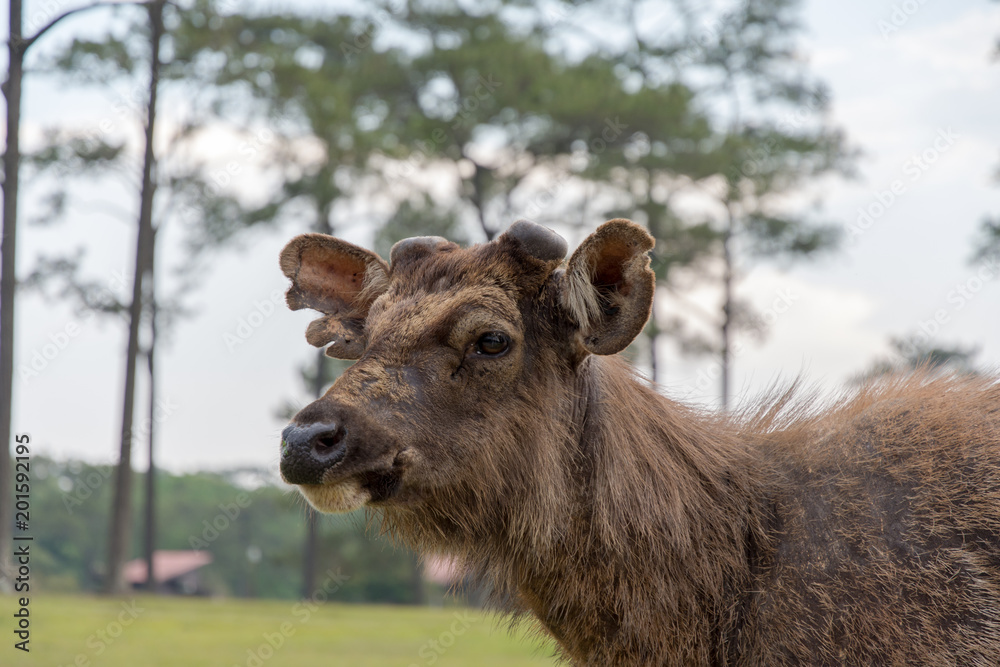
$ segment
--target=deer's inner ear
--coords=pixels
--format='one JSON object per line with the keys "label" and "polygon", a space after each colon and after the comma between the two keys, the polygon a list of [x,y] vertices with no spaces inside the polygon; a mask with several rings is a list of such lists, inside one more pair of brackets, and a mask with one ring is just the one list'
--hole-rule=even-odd
{"label": "deer's inner ear", "polygon": [[308,308],[324,313],[324,317],[311,323],[307,329],[306,337],[309,343],[317,347],[331,344],[326,352],[329,356],[345,359],[356,359],[360,357],[365,346],[363,326],[372,302],[388,288],[388,266],[377,254],[330,236],[321,234],[305,234],[293,238],[280,253],[280,265],[283,272],[292,282],[286,294],[286,302],[292,310]]}
{"label": "deer's inner ear", "polygon": [[567,266],[565,287],[561,296],[562,305],[579,324],[582,344],[590,353],[606,355],[622,351],[641,331],[651,313],[655,275],[649,267],[648,251],[653,248],[654,240],[643,228],[627,220],[617,219],[605,223],[586,239],[571,257]]}

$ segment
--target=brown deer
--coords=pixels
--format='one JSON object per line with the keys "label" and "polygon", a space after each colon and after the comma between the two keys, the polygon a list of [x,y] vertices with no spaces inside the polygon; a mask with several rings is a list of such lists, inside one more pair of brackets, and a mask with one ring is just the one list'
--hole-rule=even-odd
{"label": "brown deer", "polygon": [[307,234],[293,239],[281,254],[281,269],[292,281],[287,304],[325,313],[307,329],[307,341],[337,358],[358,359],[323,397],[301,410],[283,433],[280,472],[321,512],[374,509],[398,538],[421,551],[451,554],[491,587],[496,601],[515,616],[530,611],[556,641],[564,658],[577,665],[1000,665],[1000,386],[994,378],[935,377],[927,373],[870,384],[837,405],[821,409],[788,393],[739,417],[710,414],[670,401],[643,382],[617,354],[641,331],[650,313],[655,279],[647,258],[654,241],[640,226],[613,219],[587,238],[564,265],[566,242],[545,227],[520,221],[492,242],[464,249],[439,237],[412,238],[395,244],[388,264],[375,254],[330,236]]}

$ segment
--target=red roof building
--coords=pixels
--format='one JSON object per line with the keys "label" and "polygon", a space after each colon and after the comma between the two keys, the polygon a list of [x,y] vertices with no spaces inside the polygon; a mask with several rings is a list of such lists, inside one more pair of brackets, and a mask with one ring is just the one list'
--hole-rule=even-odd
{"label": "red roof building", "polygon": [[[153,567],[158,591],[189,595],[204,594],[204,590],[198,570],[213,561],[208,551],[188,550],[156,550],[153,555]],[[124,580],[134,588],[144,588],[147,580],[147,564],[145,559],[134,559],[124,565]]]}

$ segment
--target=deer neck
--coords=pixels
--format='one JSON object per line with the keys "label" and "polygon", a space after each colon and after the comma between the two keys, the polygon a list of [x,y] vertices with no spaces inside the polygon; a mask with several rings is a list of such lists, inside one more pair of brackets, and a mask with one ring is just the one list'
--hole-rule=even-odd
{"label": "deer neck", "polygon": [[[608,636],[626,634],[636,642],[675,642],[670,646],[648,646],[651,655],[673,655],[678,664],[704,663],[713,637],[738,625],[736,597],[746,588],[750,562],[759,531],[751,512],[755,485],[734,434],[727,428],[665,398],[636,378],[632,370],[618,359],[590,357],[579,370],[577,417],[573,495],[565,500],[571,509],[562,519],[568,522],[546,558],[526,557],[516,590],[525,606],[537,616],[573,659],[590,665],[614,660],[614,656],[600,654]],[[651,633],[653,618],[658,627]]]}

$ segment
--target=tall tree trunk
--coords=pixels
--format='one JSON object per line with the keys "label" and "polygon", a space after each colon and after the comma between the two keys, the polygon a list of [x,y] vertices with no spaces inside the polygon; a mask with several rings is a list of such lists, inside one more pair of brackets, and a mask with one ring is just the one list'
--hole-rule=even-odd
{"label": "tall tree trunk", "polygon": [[650,314],[650,318],[646,326],[645,331],[649,344],[650,381],[654,388],[658,388],[660,370],[660,359],[657,347],[658,342],[662,334],[657,321],[655,302]]}
{"label": "tall tree trunk", "polygon": [[495,230],[490,229],[486,222],[485,211],[484,188],[485,190],[484,178],[489,169],[473,161],[475,170],[472,180],[473,191],[471,196],[471,200],[476,209],[478,221],[488,241],[492,241],[495,235]]}
{"label": "tall tree trunk", "polygon": [[123,569],[130,547],[132,471],[131,460],[136,364],[140,323],[142,316],[142,282],[148,266],[152,239],[152,214],[155,186],[153,175],[155,160],[153,146],[160,65],[160,42],[164,31],[163,10],[165,2],[161,0],[148,5],[151,29],[150,79],[145,132],[145,145],[132,300],[129,313],[130,323],[127,347],[120,453],[116,474],[108,555],[107,579],[105,583],[105,592],[116,595],[125,591]]}
{"label": "tall tree trunk", "polygon": [[252,508],[248,508],[241,514],[241,520],[237,522],[240,543],[243,547],[247,562],[243,580],[242,593],[243,597],[250,598],[256,597],[256,569],[260,554],[253,543],[253,529]]}
{"label": "tall tree trunk", "polygon": [[721,406],[723,411],[728,409],[730,390],[731,346],[733,311],[733,261],[731,245],[734,228],[733,210],[727,205],[728,220],[726,231],[723,240],[724,273],[723,280],[723,319],[721,327],[721,381],[720,396]]}
{"label": "tall tree trunk", "polygon": [[307,507],[306,536],[303,558],[302,598],[311,598],[316,591],[315,576],[318,551],[318,513],[311,507]]}
{"label": "tall tree trunk", "polygon": [[151,234],[147,299],[149,304],[150,320],[150,337],[147,358],[149,385],[148,398],[149,431],[148,436],[148,466],[146,478],[146,487],[144,533],[144,550],[147,566],[147,574],[146,589],[150,592],[157,591],[157,585],[154,562],[156,527],[155,496],[155,469],[154,448],[157,425],[155,412],[156,408],[156,389],[155,358],[157,327],[157,305],[155,287],[155,257],[156,229]]}
{"label": "tall tree trunk", "polygon": [[650,351],[649,352],[651,369],[650,380],[655,389],[659,387],[659,357],[657,349],[658,341],[661,335],[659,332],[654,329],[649,336]]}
{"label": "tall tree trunk", "polygon": [[19,161],[19,132],[24,51],[22,41],[22,0],[10,0],[9,15],[10,37],[8,43],[9,65],[7,78],[2,88],[6,103],[6,146],[3,159],[4,171],[3,193],[4,197],[0,281],[0,444],[0,541],[0,591],[9,590],[12,581],[11,570],[11,516],[12,502],[10,444],[12,412],[14,321],[14,302],[16,286],[15,260]]}
{"label": "tall tree trunk", "polygon": [[20,161],[19,135],[24,57],[29,47],[51,28],[69,16],[101,7],[125,3],[98,2],[66,11],[54,17],[31,37],[25,38],[22,31],[22,0],[9,0],[8,76],[1,87],[6,103],[6,146],[3,157],[4,170],[2,240],[0,244],[0,444],[0,541],[0,593],[11,585],[11,489],[10,442],[12,415],[16,274],[15,268],[17,211]]}
{"label": "tall tree trunk", "polygon": [[[307,527],[303,561],[303,573],[302,598],[309,598],[316,592],[315,577],[318,548],[318,513],[310,507],[307,510]],[[312,389],[314,397],[318,399],[322,396],[325,385],[327,383],[325,350],[321,349],[317,351],[314,380]]]}
{"label": "tall tree trunk", "polygon": [[413,597],[414,604],[422,606],[428,604],[428,597],[426,584],[419,554],[414,551],[410,553],[411,576],[411,590]]}

